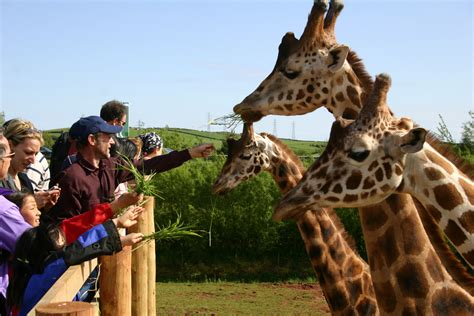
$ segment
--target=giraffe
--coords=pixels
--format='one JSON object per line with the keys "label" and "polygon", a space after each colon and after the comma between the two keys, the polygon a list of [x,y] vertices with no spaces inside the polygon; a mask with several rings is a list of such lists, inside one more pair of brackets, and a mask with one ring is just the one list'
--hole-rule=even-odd
{"label": "giraffe", "polygon": [[[293,33],[289,32],[284,35],[280,44],[277,60],[273,70],[260,84],[255,91],[234,107],[234,112],[241,115],[244,121],[251,122],[258,121],[264,116],[271,114],[282,115],[301,115],[315,110],[324,107],[336,117],[341,116],[348,119],[355,119],[373,87],[373,80],[366,70],[362,61],[355,52],[345,45],[341,45],[336,42],[335,30],[336,20],[343,8],[343,3],[339,0],[331,1],[328,14],[324,17],[328,4],[328,0],[314,0],[307,24],[300,39],[296,39]],[[418,209],[422,218],[424,227],[429,233],[429,237],[441,259],[451,275],[459,282],[464,282],[469,275],[455,257],[450,249],[445,243],[437,226],[450,220],[443,217],[434,217],[425,210],[409,196],[397,195],[389,200],[403,199],[404,206]],[[388,208],[387,203],[379,203],[378,208]],[[459,239],[469,239],[466,234]]]}
{"label": "giraffe", "polygon": [[[425,174],[426,181],[434,181],[434,171],[426,169],[434,166],[440,160],[433,161],[434,151],[429,145],[423,146],[426,131],[420,128],[413,128],[413,122],[407,118],[395,119],[386,105],[386,97],[391,79],[384,74],[377,76],[373,91],[356,121],[337,119],[332,128],[327,148],[321,156],[310,168],[299,183],[287,193],[277,206],[274,215],[276,220],[297,216],[307,207],[359,207],[361,219],[377,301],[382,313],[412,313],[440,315],[474,315],[474,297],[453,280],[434,251],[416,210],[401,203],[393,192],[397,191],[404,192],[410,185],[425,193],[418,176]],[[455,201],[459,205],[469,199],[464,189],[472,192],[472,182],[466,176],[454,171],[454,165],[449,165],[458,182],[462,179],[467,183],[456,186],[461,199]],[[429,192],[438,186],[447,187],[442,180],[429,187]],[[374,203],[387,203],[387,208],[370,207]],[[442,168],[436,170],[446,178],[449,174]],[[434,204],[435,197],[431,194],[429,202]],[[411,180],[411,172],[416,173]]]}
{"label": "giraffe", "polygon": [[[315,211],[305,210],[298,218],[296,222],[312,265],[333,315],[379,315],[377,304],[368,265],[353,249],[349,244],[347,234],[333,210],[329,209],[319,209]],[[213,192],[219,194],[229,191],[240,183],[257,175],[262,171],[270,172],[282,193],[288,192],[303,177],[304,167],[298,157],[285,145],[274,136],[266,133],[254,134],[252,124],[244,124],[244,130],[240,140],[228,139],[229,150],[227,160],[213,187]]]}
{"label": "giraffe", "polygon": [[304,31],[300,39],[296,39],[293,32],[286,33],[282,38],[276,63],[273,70],[260,84],[255,91],[234,107],[234,112],[241,115],[245,121],[257,121],[263,116],[271,114],[282,115],[301,115],[315,110],[321,107],[325,107],[336,116],[342,116],[346,118],[355,118],[372,86],[372,78],[364,71],[362,62],[354,52],[346,45],[341,45],[336,42],[334,31],[337,18],[343,8],[342,0],[331,1],[330,8],[325,19],[324,15],[328,5],[328,0],[315,0]]}

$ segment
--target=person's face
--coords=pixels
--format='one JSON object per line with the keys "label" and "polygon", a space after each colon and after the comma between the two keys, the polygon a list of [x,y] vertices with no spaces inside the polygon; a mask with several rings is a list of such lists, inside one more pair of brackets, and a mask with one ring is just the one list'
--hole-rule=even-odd
{"label": "person's face", "polygon": [[114,119],[111,123],[111,125],[122,126],[122,127],[125,126],[127,117],[128,116],[124,115],[119,119]]}
{"label": "person's face", "polygon": [[98,158],[101,159],[105,159],[110,158],[110,150],[111,146],[115,143],[112,137],[112,134],[100,133],[98,133],[95,137],[96,140],[95,145],[95,152]]}
{"label": "person's face", "polygon": [[6,178],[8,174],[9,166],[10,168],[11,161],[14,155],[11,150],[9,144],[8,140],[3,136],[1,136],[0,139],[0,143],[5,146],[5,148],[6,152],[4,157],[0,159],[0,180],[2,180]]}
{"label": "person's face", "polygon": [[34,196],[31,195],[24,197],[22,206],[20,210],[21,214],[27,223],[34,227],[38,226],[40,222],[40,217],[41,213],[38,208],[35,200]]}
{"label": "person's face", "polygon": [[12,146],[12,150],[15,154],[11,162],[10,169],[16,173],[24,171],[29,165],[35,162],[35,155],[39,152],[41,144],[39,140],[34,138],[27,138],[15,146]]}

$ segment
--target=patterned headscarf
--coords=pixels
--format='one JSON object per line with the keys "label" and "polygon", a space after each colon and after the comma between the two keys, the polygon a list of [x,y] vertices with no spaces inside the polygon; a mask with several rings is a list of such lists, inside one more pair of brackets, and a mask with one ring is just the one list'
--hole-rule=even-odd
{"label": "patterned headscarf", "polygon": [[142,148],[142,152],[148,154],[154,149],[157,148],[162,148],[163,144],[163,143],[159,135],[153,132],[148,132],[148,133],[140,135],[139,136],[142,141],[143,145]]}

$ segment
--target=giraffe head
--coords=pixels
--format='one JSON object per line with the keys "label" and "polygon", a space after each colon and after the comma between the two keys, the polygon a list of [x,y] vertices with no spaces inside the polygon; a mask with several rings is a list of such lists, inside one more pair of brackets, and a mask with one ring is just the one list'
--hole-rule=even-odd
{"label": "giraffe head", "polygon": [[294,212],[299,208],[312,206],[327,207],[361,207],[371,205],[382,201],[402,186],[406,155],[422,150],[427,132],[421,128],[413,128],[413,122],[406,118],[397,119],[393,117],[386,103],[386,98],[390,83],[390,78],[384,74],[380,74],[377,78],[372,92],[357,119],[352,121],[339,118],[334,122],[326,150],[307,172],[297,186],[284,197],[277,207],[274,216],[276,220],[297,216]]}
{"label": "giraffe head", "polygon": [[258,174],[269,167],[270,163],[270,159],[266,153],[266,143],[260,135],[254,133],[252,123],[245,123],[241,139],[237,140],[231,138],[227,139],[228,149],[228,154],[227,159],[221,171],[212,188],[213,193],[220,194],[225,193],[234,188],[240,183]]}
{"label": "giraffe head", "polygon": [[254,91],[239,104],[234,107],[234,112],[241,115],[245,121],[257,121],[263,116],[270,114],[283,115],[301,115],[315,110],[320,107],[326,107],[335,115],[353,119],[361,106],[362,84],[359,78],[353,72],[348,58],[356,59],[347,46],[337,44],[335,38],[334,31],[336,19],[343,7],[342,1],[332,1],[328,14],[324,17],[327,6],[327,0],[315,0],[305,29],[300,39],[296,39],[293,33],[287,33],[282,39],[277,60],[273,70]]}
{"label": "giraffe head", "polygon": [[240,183],[249,179],[257,175],[262,171],[266,171],[272,174],[280,189],[286,192],[295,185],[301,178],[304,171],[303,165],[299,158],[280,140],[274,136],[266,133],[258,134],[254,133],[252,123],[245,123],[241,139],[237,141],[233,139],[228,139],[228,156],[219,176],[215,182],[213,188],[213,192],[218,194],[227,192],[235,187]]}

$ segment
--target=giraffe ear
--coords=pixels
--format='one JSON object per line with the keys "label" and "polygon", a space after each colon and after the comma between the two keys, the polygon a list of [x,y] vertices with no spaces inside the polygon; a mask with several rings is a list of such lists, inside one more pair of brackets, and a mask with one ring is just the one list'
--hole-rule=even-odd
{"label": "giraffe ear", "polygon": [[401,137],[400,141],[400,145],[399,145],[402,152],[407,153],[414,153],[420,151],[423,147],[424,143],[426,139],[427,132],[425,129],[421,128],[415,128],[411,130],[408,133]]}
{"label": "giraffe ear", "polygon": [[341,45],[336,47],[329,50],[329,54],[328,58],[329,60],[329,64],[328,69],[332,72],[334,73],[340,70],[344,64],[349,52],[349,47],[344,45]]}

